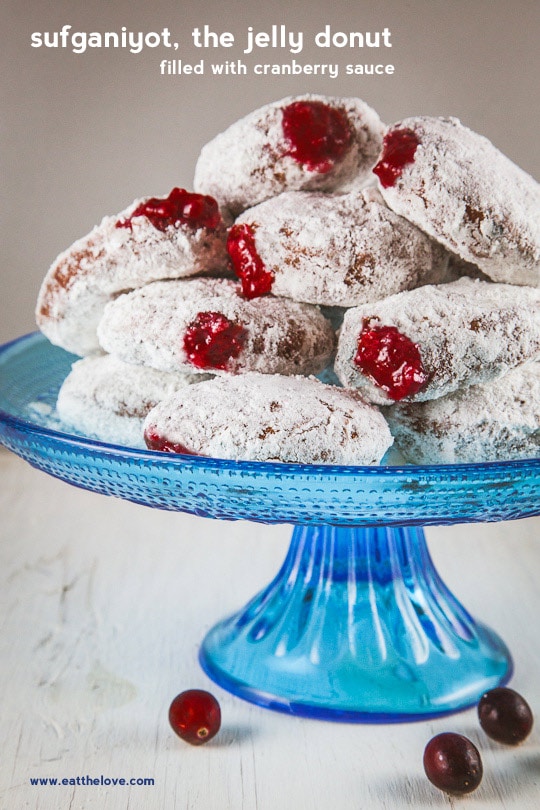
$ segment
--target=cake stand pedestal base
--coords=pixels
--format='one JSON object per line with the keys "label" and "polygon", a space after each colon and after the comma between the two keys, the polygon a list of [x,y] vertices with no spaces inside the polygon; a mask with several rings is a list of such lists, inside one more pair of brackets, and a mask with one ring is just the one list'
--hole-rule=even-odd
{"label": "cake stand pedestal base", "polygon": [[423,529],[415,527],[363,528],[324,526],[299,526],[294,529],[291,545],[284,563],[276,578],[235,615],[215,626],[205,637],[200,653],[201,666],[215,682],[237,696],[266,707],[291,714],[353,722],[393,722],[417,720],[458,711],[476,703],[483,692],[509,680],[513,669],[509,650],[494,632],[475,621],[441,581],[427,549]]}

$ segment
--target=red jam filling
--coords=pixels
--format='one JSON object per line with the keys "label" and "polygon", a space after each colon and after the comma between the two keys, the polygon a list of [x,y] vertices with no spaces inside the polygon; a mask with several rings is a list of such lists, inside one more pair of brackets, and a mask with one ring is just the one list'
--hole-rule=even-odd
{"label": "red jam filling", "polygon": [[270,293],[274,279],[273,273],[267,270],[256,249],[253,228],[246,224],[233,225],[229,232],[227,243],[227,249],[232,261],[234,271],[241,280],[243,294],[248,300]]}
{"label": "red jam filling", "polygon": [[311,171],[325,173],[331,170],[334,165],[344,157],[352,141],[352,130],[346,114],[341,110],[330,107],[319,101],[296,101],[284,108],[282,123],[284,136],[288,146],[287,154]]}
{"label": "red jam filling", "polygon": [[415,132],[409,129],[396,129],[387,133],[383,140],[383,148],[381,156],[373,171],[378,177],[384,188],[393,187],[407,164],[414,162],[415,153],[420,141]]}
{"label": "red jam filling", "polygon": [[221,216],[218,205],[215,199],[209,196],[191,193],[179,188],[173,188],[168,197],[164,198],[150,198],[137,207],[132,213],[129,218],[120,220],[116,223],[116,227],[132,228],[132,220],[137,217],[144,216],[160,231],[164,231],[170,226],[177,227],[181,225],[186,225],[194,229],[203,228],[213,230],[221,223]]}
{"label": "red jam filling", "polygon": [[188,361],[197,368],[206,369],[226,370],[230,360],[239,356],[243,349],[247,335],[246,331],[243,326],[230,320],[220,312],[207,311],[198,313],[196,317],[188,326],[184,336],[183,345]]}
{"label": "red jam filling", "polygon": [[181,444],[170,442],[153,431],[147,430],[144,434],[144,439],[148,449],[165,452],[192,455],[198,455]]}
{"label": "red jam filling", "polygon": [[427,375],[423,366],[418,346],[405,335],[398,331],[397,327],[373,325],[366,319],[358,341],[358,349],[353,361],[362,373],[369,377],[375,385],[387,392],[390,398],[397,401],[417,393],[427,380]]}

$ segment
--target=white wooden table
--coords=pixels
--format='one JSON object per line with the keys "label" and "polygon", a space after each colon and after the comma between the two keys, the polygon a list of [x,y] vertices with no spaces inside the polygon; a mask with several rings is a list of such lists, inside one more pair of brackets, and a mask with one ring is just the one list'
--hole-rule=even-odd
{"label": "white wooden table", "polygon": [[[496,628],[512,649],[517,669],[512,684],[527,697],[539,720],[529,740],[517,750],[491,743],[479,729],[474,710],[440,720],[398,725],[350,725],[299,719],[261,709],[233,697],[212,684],[197,666],[197,646],[213,622],[239,607],[275,574],[287,549],[291,527],[219,522],[153,510],[79,490],[40,473],[6,451],[0,451],[1,509],[0,760],[0,804],[1,810],[79,808],[105,810],[151,808],[209,810],[350,810],[439,807],[539,808],[540,802],[540,518],[501,524],[433,528],[428,531],[432,553],[444,579],[471,612]],[[453,801],[432,787],[423,775],[422,756],[426,741],[443,729],[466,733],[482,750],[485,776],[481,787],[467,798]],[[210,688],[222,703],[223,724],[220,734],[205,747],[194,748],[177,739],[168,727],[167,714],[170,701],[178,692],[191,687]],[[153,779],[154,785],[84,785],[87,776],[100,781],[104,779]],[[32,785],[30,779],[74,780],[66,785]]]}

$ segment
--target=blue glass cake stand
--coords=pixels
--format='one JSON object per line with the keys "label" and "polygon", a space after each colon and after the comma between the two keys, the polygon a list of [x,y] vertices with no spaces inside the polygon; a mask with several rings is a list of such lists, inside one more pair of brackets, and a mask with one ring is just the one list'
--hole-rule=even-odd
{"label": "blue glass cake stand", "polygon": [[37,468],[77,486],[149,506],[221,519],[295,524],[290,550],[277,577],[242,609],[210,630],[203,642],[199,657],[203,668],[214,681],[236,695],[267,707],[299,715],[347,721],[404,721],[440,715],[473,705],[485,690],[508,680],[512,669],[511,656],[497,634],[474,620],[443,583],[430,560],[422,525],[508,520],[540,514],[540,459],[464,465],[350,467],[244,462],[158,453],[110,445],[66,432],[51,416],[59,387],[74,358],[35,333],[0,348],[0,441]]}

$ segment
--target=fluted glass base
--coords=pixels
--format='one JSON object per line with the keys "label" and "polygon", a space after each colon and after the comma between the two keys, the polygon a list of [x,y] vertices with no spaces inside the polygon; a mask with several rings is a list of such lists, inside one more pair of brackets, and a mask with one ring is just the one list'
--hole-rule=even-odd
{"label": "fluted glass base", "polygon": [[381,722],[415,720],[457,711],[475,703],[484,691],[509,680],[512,669],[510,653],[497,635],[474,620],[444,585],[432,563],[421,528],[357,528],[322,526],[294,528],[291,546],[282,568],[272,583],[236,614],[214,627],[206,636],[199,655],[202,667],[215,682],[238,696],[266,707],[294,714],[347,721]]}

